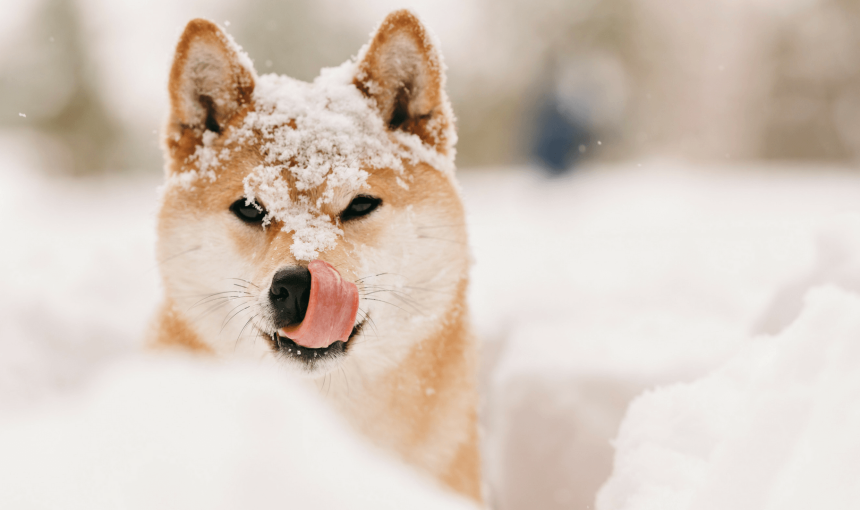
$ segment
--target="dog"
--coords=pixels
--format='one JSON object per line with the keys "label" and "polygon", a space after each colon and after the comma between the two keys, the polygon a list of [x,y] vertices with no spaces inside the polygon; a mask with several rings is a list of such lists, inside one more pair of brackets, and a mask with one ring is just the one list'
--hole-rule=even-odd
{"label": "dog", "polygon": [[273,74],[258,76],[250,59],[226,32],[208,20],[189,21],[178,43],[169,76],[169,113],[163,135],[165,175],[157,218],[157,254],[165,296],[151,329],[153,346],[178,347],[219,357],[249,356],[284,365],[314,382],[346,419],[369,439],[466,497],[481,502],[476,396],[477,345],[470,328],[466,299],[470,261],[464,211],[455,174],[456,122],[445,89],[445,67],[435,39],[414,14],[404,9],[388,15],[357,55],[338,67],[323,69],[312,84]]}

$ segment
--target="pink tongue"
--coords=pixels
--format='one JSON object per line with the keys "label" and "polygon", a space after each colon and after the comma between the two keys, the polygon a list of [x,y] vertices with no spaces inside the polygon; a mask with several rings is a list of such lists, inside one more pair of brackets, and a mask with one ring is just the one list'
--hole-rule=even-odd
{"label": "pink tongue", "polygon": [[279,334],[292,340],[299,345],[310,348],[327,347],[336,341],[347,341],[353,328],[359,301],[357,288],[355,284],[344,280],[334,267],[322,260],[314,260],[307,265],[312,278],[309,301],[304,320],[298,325],[280,329]]}

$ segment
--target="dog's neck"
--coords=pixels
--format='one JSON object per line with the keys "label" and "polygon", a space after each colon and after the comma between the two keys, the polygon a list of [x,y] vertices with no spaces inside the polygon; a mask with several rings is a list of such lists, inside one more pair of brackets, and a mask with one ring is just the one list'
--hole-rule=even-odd
{"label": "dog's neck", "polygon": [[478,447],[476,405],[477,400],[476,385],[477,350],[468,321],[468,310],[465,299],[467,282],[462,280],[449,309],[435,329],[413,346],[403,361],[390,371],[349,391],[348,395],[339,392],[335,403],[347,417],[375,443],[399,453],[407,463],[423,467],[426,471],[443,480],[456,491],[480,500],[480,480],[472,474],[480,472]]}

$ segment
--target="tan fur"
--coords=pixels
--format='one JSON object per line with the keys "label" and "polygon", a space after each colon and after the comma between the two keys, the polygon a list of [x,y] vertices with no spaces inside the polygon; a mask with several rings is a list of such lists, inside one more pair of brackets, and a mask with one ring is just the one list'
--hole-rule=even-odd
{"label": "tan fur", "polygon": [[[477,352],[469,324],[466,300],[469,260],[464,212],[453,178],[427,164],[405,162],[406,188],[393,169],[368,169],[367,191],[384,203],[370,218],[343,226],[344,233],[334,246],[317,257],[334,265],[345,279],[355,282],[364,293],[359,305],[374,320],[365,325],[335,369],[311,375],[339,411],[374,443],[388,449],[458,493],[481,502],[475,379]],[[246,303],[265,295],[273,274],[280,268],[299,263],[291,253],[292,233],[283,231],[277,220],[264,229],[254,229],[236,220],[229,211],[230,204],[244,195],[243,178],[264,159],[259,141],[225,142],[226,136],[213,141],[216,152],[229,142],[229,159],[222,162],[215,182],[198,182],[192,187],[166,186],[158,219],[158,247],[165,298],[153,328],[153,345],[176,346],[216,356],[252,355],[258,359],[277,359],[266,335],[243,337],[247,330],[230,323],[216,291],[240,293],[225,279],[236,278]],[[224,133],[240,125],[247,112],[253,111],[254,74],[239,57],[230,39],[215,25],[202,19],[190,22],[178,45],[170,78],[171,111],[165,131],[166,177],[196,168],[192,157],[209,125]],[[453,117],[445,97],[443,65],[422,24],[406,10],[390,14],[362,54],[354,84],[371,99],[390,128],[413,133],[441,152],[453,151]],[[388,307],[370,299],[377,272],[412,275],[396,306]],[[339,194],[320,210],[334,219],[349,203],[352,196]],[[300,195],[290,172],[285,173],[293,201]],[[315,201],[323,190],[311,189],[301,193]],[[203,314],[198,305],[216,303]],[[392,115],[401,115],[400,122],[392,122]]]}
{"label": "tan fur", "polygon": [[158,309],[155,323],[155,330],[151,337],[151,347],[156,349],[167,348],[178,348],[187,349],[195,352],[211,354],[212,350],[206,343],[201,340],[183,318],[171,300],[167,299]]}
{"label": "tan fur", "polygon": [[[384,433],[385,441],[396,450],[403,452],[408,461],[427,468],[455,490],[480,500],[480,480],[473,475],[480,470],[477,437],[476,396],[473,379],[477,358],[473,342],[468,341],[470,333],[464,316],[465,280],[459,290],[457,298],[447,318],[427,341],[415,346],[401,366],[384,377],[381,386],[385,391],[379,402],[380,407],[374,413],[385,416],[396,416],[399,422]],[[451,448],[442,462],[432,460],[439,448]],[[467,433],[456,443],[445,445],[447,435]],[[366,432],[380,434],[379,425],[375,424]],[[401,423],[408,423],[410,427],[402,427]]]}

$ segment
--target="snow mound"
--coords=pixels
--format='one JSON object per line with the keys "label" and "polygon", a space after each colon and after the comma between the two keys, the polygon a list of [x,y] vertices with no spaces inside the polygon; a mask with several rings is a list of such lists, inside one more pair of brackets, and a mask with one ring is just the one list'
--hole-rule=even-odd
{"label": "snow mound", "polygon": [[860,185],[857,173],[817,166],[811,171],[751,166],[706,168],[667,162],[581,169],[569,177],[547,181],[532,173],[508,169],[492,172],[461,173],[475,260],[471,290],[472,317],[483,343],[484,375],[485,472],[493,501],[504,510],[593,508],[596,493],[612,472],[613,450],[609,442],[616,437],[629,403],[645,390],[678,382],[691,382],[718,369],[748,343],[764,314],[773,315],[766,323],[778,332],[797,318],[808,289],[830,282],[860,293],[860,263],[860,222],[845,213],[858,210]]}
{"label": "snow mound", "polygon": [[385,457],[356,438],[319,399],[282,375],[256,366],[206,364],[178,358],[120,363],[94,380],[87,395],[63,399],[26,414],[0,417],[0,508],[79,509],[256,509],[279,508],[316,509],[468,509],[476,507],[455,496],[442,492],[404,466]]}
{"label": "snow mound", "polygon": [[797,318],[803,306],[803,300],[806,293],[811,288],[824,285],[836,285],[847,290],[860,292],[860,214],[843,212],[821,222],[815,237],[815,258],[811,266],[781,287],[772,298],[770,303],[753,328],[754,333],[776,334]]}
{"label": "snow mound", "polygon": [[597,496],[597,510],[692,509],[701,510],[716,509],[749,510],[826,508],[830,510],[856,508],[860,497],[860,295],[827,285],[808,292],[801,315],[778,336],[756,338],[719,370],[692,383],[672,385],[645,394],[632,403],[617,438],[614,472]]}

